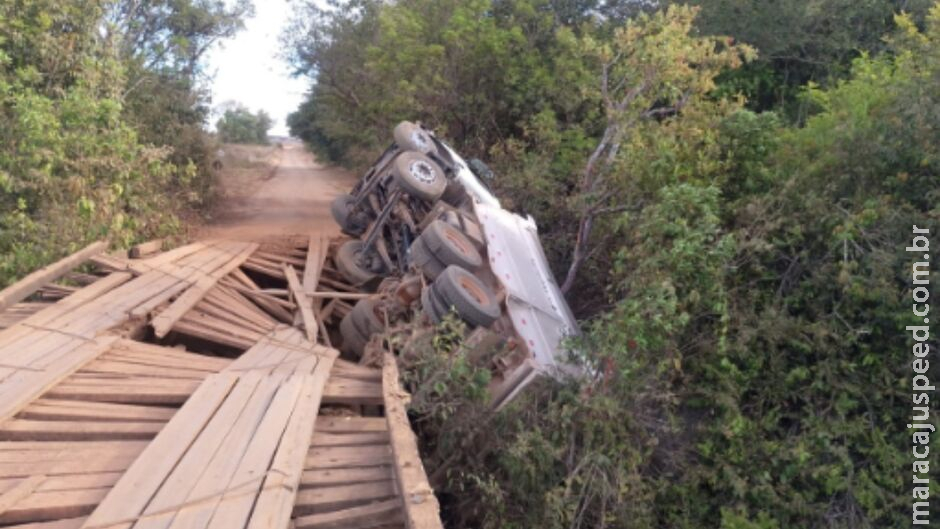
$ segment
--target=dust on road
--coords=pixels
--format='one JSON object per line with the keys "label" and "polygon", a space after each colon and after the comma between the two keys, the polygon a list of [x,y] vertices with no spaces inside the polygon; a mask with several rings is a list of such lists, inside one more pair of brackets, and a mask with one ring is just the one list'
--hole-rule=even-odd
{"label": "dust on road", "polygon": [[[221,202],[215,209],[213,221],[201,229],[200,238],[221,238],[245,240],[257,240],[272,236],[302,234],[317,230],[331,235],[340,232],[330,215],[330,202],[338,195],[348,191],[355,183],[357,176],[343,169],[318,163],[313,155],[300,142],[290,141],[284,143],[280,156],[272,157],[276,166],[271,177],[271,170],[261,167],[249,174],[249,178],[258,179],[250,187],[250,193],[240,197],[237,192],[223,192]],[[235,184],[231,178],[227,181],[224,169],[217,183],[226,191]],[[236,186],[246,188],[243,174]]]}

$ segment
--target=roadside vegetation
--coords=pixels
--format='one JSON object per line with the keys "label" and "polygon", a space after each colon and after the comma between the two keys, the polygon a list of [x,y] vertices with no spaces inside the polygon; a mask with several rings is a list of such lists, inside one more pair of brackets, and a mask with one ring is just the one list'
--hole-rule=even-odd
{"label": "roadside vegetation", "polygon": [[694,6],[591,0],[350,0],[338,8],[303,4],[286,36],[296,71],[313,79],[308,98],[289,121],[292,131],[323,156],[357,169],[369,164],[398,120],[422,120],[466,154],[491,161],[500,195],[510,207],[536,217],[549,259],[583,325],[584,335],[571,343],[592,375],[588,381],[541,385],[498,414],[487,413],[480,372],[453,357],[446,329],[422,351],[409,378],[423,383],[412,407],[450,527],[498,528],[703,528],[744,529],[905,527],[909,522],[909,371],[905,346],[910,274],[903,249],[912,225],[940,229],[940,131],[940,7],[925,2],[790,0],[776,2],[697,0]]}
{"label": "roadside vegetation", "polygon": [[206,0],[160,1],[48,0],[26,1],[0,2],[0,286],[95,239],[107,239],[119,246],[144,239],[173,234],[180,230],[179,215],[203,205],[211,188],[210,166],[214,143],[203,127],[208,110],[208,94],[201,69],[203,56],[215,41],[234,35],[253,8],[245,1],[225,3]]}
{"label": "roadside vegetation", "polygon": [[242,105],[236,105],[232,108],[227,108],[216,124],[216,129],[219,139],[226,143],[233,143],[267,145],[269,142],[267,134],[273,125],[273,119],[263,110],[253,113]]}

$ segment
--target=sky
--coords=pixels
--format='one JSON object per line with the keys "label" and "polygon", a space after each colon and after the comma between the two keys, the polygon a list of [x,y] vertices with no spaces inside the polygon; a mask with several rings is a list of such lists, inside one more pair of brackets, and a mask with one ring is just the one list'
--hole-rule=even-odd
{"label": "sky", "polygon": [[[287,135],[286,117],[298,107],[309,83],[305,78],[290,78],[288,65],[279,56],[281,49],[278,41],[280,33],[287,23],[291,10],[287,0],[255,0],[255,16],[245,22],[245,28],[233,38],[220,43],[209,53],[207,73],[214,76],[212,104],[214,108],[229,101],[242,103],[254,112],[263,109],[276,121],[270,135]],[[212,128],[219,115],[214,114],[210,119]]]}

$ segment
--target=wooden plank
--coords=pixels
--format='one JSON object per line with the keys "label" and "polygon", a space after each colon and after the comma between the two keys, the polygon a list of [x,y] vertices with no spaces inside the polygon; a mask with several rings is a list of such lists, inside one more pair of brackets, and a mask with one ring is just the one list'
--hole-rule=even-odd
{"label": "wooden plank", "polygon": [[90,373],[124,375],[134,375],[142,377],[161,378],[169,378],[193,380],[197,380],[201,381],[207,374],[206,372],[187,369],[177,369],[170,367],[163,366],[160,370],[155,370],[149,366],[116,360],[106,360],[100,357],[85,366],[81,371],[85,373]]}
{"label": "wooden plank", "polygon": [[73,400],[59,400],[47,398],[40,398],[29,405],[18,414],[17,418],[40,420],[77,420],[111,422],[109,421],[166,422],[176,413],[176,409],[152,406],[126,405],[110,403],[92,402]]}
{"label": "wooden plank", "polygon": [[21,502],[27,497],[33,493],[42,482],[46,480],[46,476],[42,475],[35,475],[18,481],[16,485],[4,492],[0,497],[0,515],[4,514],[11,508]]}
{"label": "wooden plank", "polygon": [[155,436],[163,427],[163,423],[147,422],[107,422],[85,421],[44,421],[21,419],[14,419],[0,423],[0,440],[76,440],[74,441],[105,439],[149,439]]}
{"label": "wooden plank", "polygon": [[323,416],[317,419],[316,432],[346,433],[369,432],[385,432],[388,428],[387,421],[382,417],[335,416],[337,417]]}
{"label": "wooden plank", "polygon": [[46,369],[39,371],[19,370],[12,376],[0,382],[0,422],[5,421],[13,416],[34,400],[89,362],[105,352],[117,338],[116,336],[103,336],[85,344],[74,351],[67,357]]}
{"label": "wooden plank", "polygon": [[332,377],[326,387],[324,395],[324,403],[331,403],[361,404],[376,405],[380,405],[384,403],[383,399],[382,386],[375,383],[351,379],[345,379]]}
{"label": "wooden plank", "polygon": [[164,239],[160,238],[135,245],[129,249],[128,254],[131,258],[138,259],[163,251]]}
{"label": "wooden plank", "polygon": [[266,414],[255,435],[240,462],[232,480],[236,487],[226,490],[207,529],[228,529],[236,527],[243,528],[249,519],[263,483],[262,479],[268,470],[272,457],[276,450],[276,446],[280,442],[303,389],[303,381],[296,377],[291,384],[285,384],[280,387],[270,407],[270,412]]}
{"label": "wooden plank", "polygon": [[141,514],[169,474],[188,450],[195,439],[225,400],[238,377],[228,374],[219,374],[209,376],[200,387],[140,456],[134,462],[82,526],[86,528],[97,527],[129,527],[130,523],[120,523],[125,520],[134,519]]}
{"label": "wooden plank", "polygon": [[111,446],[104,448],[104,443],[77,441],[50,441],[46,440],[26,442],[7,442],[7,444],[34,445],[60,444],[61,448],[38,448],[18,450],[5,450],[0,453],[0,463],[56,462],[65,462],[82,459],[114,455],[134,456],[140,453],[146,446],[146,441],[116,441],[109,439]]}
{"label": "wooden plank", "polygon": [[202,241],[175,248],[144,260],[141,262],[151,268],[160,268],[176,261],[180,261],[202,251],[215,246],[219,241]]}
{"label": "wooden plank", "polygon": [[122,453],[114,454],[106,453],[103,457],[68,460],[64,461],[44,461],[20,463],[0,463],[0,478],[25,477],[41,474],[50,475],[63,475],[119,471],[123,471],[131,465],[137,456]]}
{"label": "wooden plank", "polygon": [[383,388],[387,423],[394,459],[393,466],[403,501],[406,524],[409,529],[443,529],[439,512],[439,504],[429,483],[419,454],[416,440],[407,416],[406,403],[410,397],[400,386],[398,369],[394,355],[387,351],[384,356],[383,369]]}
{"label": "wooden plank", "polygon": [[385,525],[393,525],[402,522],[401,500],[396,499],[330,512],[299,517],[294,520],[294,529],[343,529],[376,528]]}
{"label": "wooden plank", "polygon": [[129,450],[133,448],[140,451],[147,447],[147,441],[98,441],[74,442],[42,441],[37,442],[0,442],[0,454],[8,452],[41,451],[39,452],[60,451],[87,450],[119,451],[125,449]]}
{"label": "wooden plank", "polygon": [[108,492],[108,488],[99,488],[67,491],[37,492],[19,502],[12,508],[0,515],[0,524],[19,523],[38,521],[52,521],[63,518],[79,517],[88,514]]}
{"label": "wooden plank", "polygon": [[190,369],[212,372],[218,372],[231,363],[231,359],[192,353],[185,350],[150,344],[126,339],[122,339],[114,343],[113,348],[107,356],[125,352],[131,355],[145,359],[165,361],[167,366],[183,367]]}
{"label": "wooden plank", "polygon": [[375,466],[371,467],[364,467],[304,470],[301,481],[301,488],[318,487],[337,485],[344,485],[393,479],[393,474],[390,466]]}
{"label": "wooden plank", "polygon": [[187,312],[196,305],[219,280],[244,262],[258,246],[256,243],[250,243],[221,267],[209,274],[199,278],[194,285],[187,290],[166,309],[152,319],[151,324],[157,337],[162,337],[166,335],[177,321]]}
{"label": "wooden plank", "polygon": [[[79,385],[62,383],[45,393],[48,398],[71,400],[83,400],[123,404],[160,405],[181,405],[187,401],[194,389],[189,387],[179,388],[149,387],[138,384],[120,385],[105,385],[101,384]],[[198,383],[192,385],[198,386]]]}
{"label": "wooden plank", "polygon": [[26,298],[48,283],[53,281],[64,275],[91,257],[107,249],[107,242],[98,241],[52,264],[46,266],[30,274],[15,283],[0,291],[0,310],[4,310],[8,307]]}
{"label": "wooden plank", "polygon": [[318,291],[307,294],[308,296],[314,299],[340,299],[357,300],[370,298],[376,295],[372,293],[344,292]]}
{"label": "wooden plank", "polygon": [[310,450],[306,458],[305,469],[321,469],[354,467],[366,467],[391,464],[392,460],[392,452],[389,445],[381,446],[333,447],[318,447]]}
{"label": "wooden plank", "polygon": [[307,338],[312,343],[316,343],[317,339],[318,327],[315,317],[313,313],[310,300],[307,297],[292,266],[288,265],[284,265],[284,271],[287,278],[288,284],[294,298],[295,302],[298,306],[303,319],[303,323]]}
{"label": "wooden plank", "polygon": [[324,388],[334,360],[339,352],[333,351],[332,357],[320,357],[312,375],[303,375],[303,391],[272,462],[271,469],[267,476],[248,525],[248,529],[263,529],[287,527],[290,520],[291,511],[298,492],[308,448],[314,429]]}
{"label": "wooden plank", "polygon": [[[254,436],[268,414],[269,406],[280,405],[274,401],[281,382],[281,377],[269,376],[262,378],[222,442],[217,447],[215,453],[205,464],[200,477],[196,480],[183,501],[187,505],[178,510],[174,516],[163,517],[167,521],[172,520],[170,527],[177,529],[206,527],[222,500],[224,492],[243,484],[235,481],[238,468],[245,454],[254,440]],[[266,454],[259,456],[260,460],[266,463],[274,449],[276,441],[272,441]],[[148,526],[157,526],[153,522],[148,521]]]}
{"label": "wooden plank", "polygon": [[79,517],[46,522],[40,522],[18,525],[9,526],[4,529],[79,529],[84,521],[85,517]]}
{"label": "wooden plank", "polygon": [[209,329],[197,323],[193,323],[186,320],[181,320],[174,325],[174,330],[184,334],[212,342],[244,350],[250,348],[256,341],[229,335],[224,332],[213,329]]}
{"label": "wooden plank", "polygon": [[73,312],[81,306],[95,299],[129,281],[133,277],[130,273],[123,272],[112,274],[90,285],[28,317],[7,329],[0,331],[0,346],[10,343],[15,339],[34,332],[36,327],[40,327],[61,316]]}
{"label": "wooden plank", "polygon": [[308,295],[317,291],[317,287],[327,255],[327,251],[328,241],[320,234],[311,234],[309,238],[303,281],[303,289]]}
{"label": "wooden plank", "polygon": [[293,515],[298,516],[341,509],[372,502],[390,499],[396,496],[395,486],[393,480],[388,479],[380,481],[368,482],[349,485],[339,485],[308,489],[302,490],[298,493],[294,507]]}
{"label": "wooden plank", "polygon": [[348,434],[338,434],[322,432],[316,432],[311,441],[311,446],[316,447],[343,446],[354,446],[381,445],[389,443],[389,436],[387,432],[364,432]]}
{"label": "wooden plank", "polygon": [[265,275],[278,279],[286,279],[283,270],[258,264],[250,260],[246,260],[242,265],[243,268],[264,274]]}
{"label": "wooden plank", "polygon": [[85,520],[84,516],[77,518],[69,518],[65,520],[57,520],[53,522],[39,522],[21,525],[12,525],[5,528],[6,529],[79,529]]}

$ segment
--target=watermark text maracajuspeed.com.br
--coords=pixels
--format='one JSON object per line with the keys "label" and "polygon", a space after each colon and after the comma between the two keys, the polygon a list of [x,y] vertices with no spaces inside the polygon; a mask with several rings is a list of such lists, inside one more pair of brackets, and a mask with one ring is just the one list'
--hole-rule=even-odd
{"label": "watermark text maracajuspeed.com.br", "polygon": [[911,252],[915,261],[912,265],[912,311],[919,324],[905,327],[913,338],[912,361],[913,376],[912,381],[913,400],[912,421],[907,426],[912,435],[913,477],[913,492],[912,513],[914,525],[926,525],[930,523],[930,510],[929,501],[930,491],[929,468],[930,434],[935,432],[935,427],[931,419],[930,393],[936,390],[928,376],[929,361],[927,357],[929,352],[930,324],[930,272],[929,229],[914,226],[912,244],[906,248],[907,252]]}

